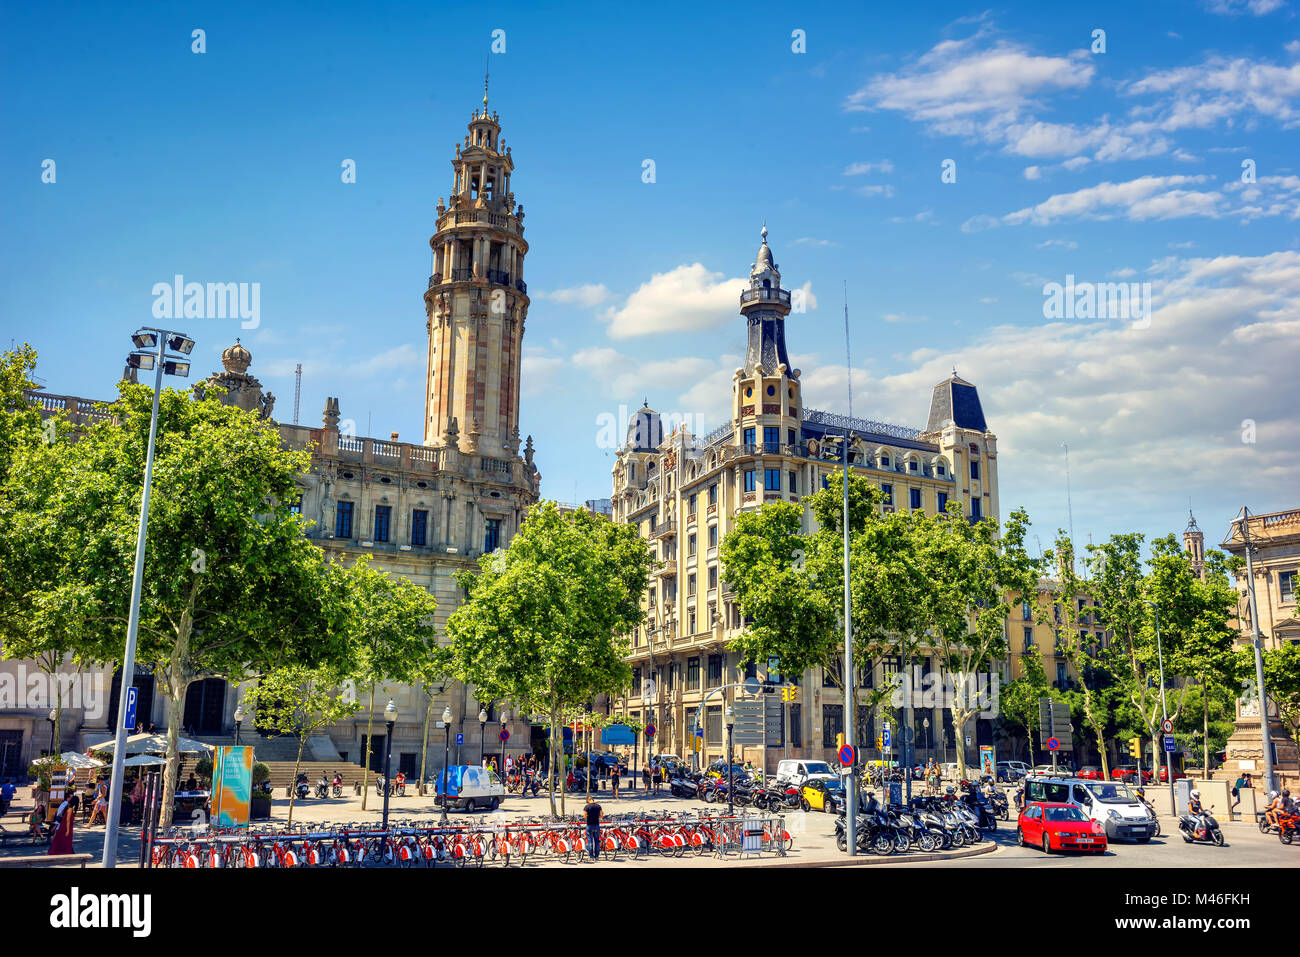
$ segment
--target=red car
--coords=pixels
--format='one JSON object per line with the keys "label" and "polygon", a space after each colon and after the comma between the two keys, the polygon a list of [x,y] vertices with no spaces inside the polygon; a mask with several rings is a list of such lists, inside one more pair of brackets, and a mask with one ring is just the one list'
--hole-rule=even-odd
{"label": "red car", "polygon": [[[1134,784],[1138,783],[1138,770],[1136,765],[1124,765],[1113,768],[1111,772],[1111,780],[1122,781]],[[1152,779],[1152,773],[1144,768],[1141,772],[1141,784],[1145,785],[1150,783]]]}
{"label": "red car", "polygon": [[1094,780],[1103,780],[1104,778],[1101,769],[1097,766],[1085,766],[1081,768],[1076,776],[1081,779]]}
{"label": "red car", "polygon": [[1017,833],[1019,846],[1040,846],[1045,853],[1050,853],[1054,850],[1069,850],[1105,852],[1107,848],[1107,839],[1104,827],[1088,818],[1079,808],[1071,804],[1051,803],[1036,803],[1027,805],[1019,816]]}
{"label": "red car", "polygon": [[[1159,781],[1162,783],[1168,783],[1168,778],[1167,769],[1163,764],[1159,769]],[[1175,781],[1186,778],[1187,774],[1175,768],[1173,772],[1173,777]]]}

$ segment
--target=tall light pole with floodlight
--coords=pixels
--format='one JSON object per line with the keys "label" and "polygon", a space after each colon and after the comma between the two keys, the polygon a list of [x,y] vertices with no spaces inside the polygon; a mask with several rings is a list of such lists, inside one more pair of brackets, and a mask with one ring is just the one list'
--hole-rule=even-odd
{"label": "tall light pole with floodlight", "polygon": [[117,837],[122,799],[126,733],[124,721],[127,712],[129,691],[134,685],[135,657],[139,620],[152,472],[163,374],[188,377],[191,363],[181,357],[191,353],[195,342],[182,333],[146,327],[131,336],[136,350],[127,357],[128,366],[137,369],[156,369],[156,377],[144,474],[131,597],[118,710],[102,860],[103,868],[115,868],[117,852]]}
{"label": "tall light pole with floodlight", "polygon": [[452,715],[450,707],[446,706],[443,713],[444,735],[444,762],[442,792],[442,808],[441,821],[444,825],[447,821],[449,798],[448,794],[449,756],[449,738]]}
{"label": "tall light pole with floodlight", "polygon": [[385,708],[384,713],[386,724],[386,742],[384,788],[382,828],[387,831],[389,810],[389,798],[393,789],[391,775],[391,747],[394,727],[398,712],[394,700],[390,698]]}

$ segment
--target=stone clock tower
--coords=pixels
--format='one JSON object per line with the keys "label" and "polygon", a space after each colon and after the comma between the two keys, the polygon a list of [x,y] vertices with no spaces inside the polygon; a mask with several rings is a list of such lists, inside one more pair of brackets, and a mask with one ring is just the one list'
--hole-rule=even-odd
{"label": "stone clock tower", "polygon": [[455,149],[450,201],[438,200],[436,230],[430,241],[434,264],[425,297],[428,338],[428,361],[424,445],[436,447],[457,447],[463,452],[489,459],[511,460],[519,454],[519,382],[524,324],[529,303],[522,269],[528,245],[523,236],[524,213],[510,188],[514,163],[495,113],[488,114],[486,82],[482,109],[472,115],[465,138]]}

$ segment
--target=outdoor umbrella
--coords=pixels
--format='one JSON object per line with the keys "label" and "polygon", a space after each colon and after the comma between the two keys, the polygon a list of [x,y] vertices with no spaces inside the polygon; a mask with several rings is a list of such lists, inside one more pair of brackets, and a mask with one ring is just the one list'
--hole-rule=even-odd
{"label": "outdoor umbrella", "polygon": [[[142,733],[126,738],[126,751],[127,755],[151,753],[165,754],[167,749],[167,735]],[[212,746],[180,735],[178,739],[178,754],[202,753],[212,750]],[[94,750],[112,751],[116,743],[112,740],[93,746]]]}
{"label": "outdoor umbrella", "polygon": [[133,767],[151,765],[163,765],[166,763],[165,758],[153,755],[139,754],[125,759],[123,762],[123,767]]}

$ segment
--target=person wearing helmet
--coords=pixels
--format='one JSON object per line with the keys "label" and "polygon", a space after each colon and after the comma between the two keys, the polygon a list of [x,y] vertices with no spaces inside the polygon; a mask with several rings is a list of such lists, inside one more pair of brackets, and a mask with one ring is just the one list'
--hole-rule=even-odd
{"label": "person wearing helmet", "polygon": [[1200,790],[1194,789],[1189,793],[1188,814],[1196,818],[1196,836],[1203,836],[1205,830],[1205,826],[1203,818],[1204,811],[1201,800]]}
{"label": "person wearing helmet", "polygon": [[1285,788],[1281,792],[1283,812],[1291,814],[1296,812],[1296,802],[1292,799],[1290,790]]}
{"label": "person wearing helmet", "polygon": [[1284,805],[1280,794],[1275,790],[1269,792],[1268,799],[1269,802],[1265,812],[1265,819],[1271,827],[1278,827],[1278,815],[1283,811]]}

